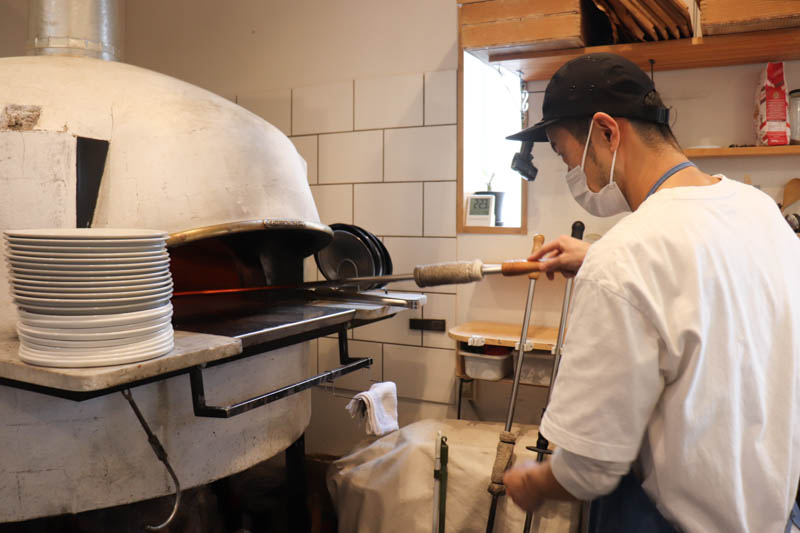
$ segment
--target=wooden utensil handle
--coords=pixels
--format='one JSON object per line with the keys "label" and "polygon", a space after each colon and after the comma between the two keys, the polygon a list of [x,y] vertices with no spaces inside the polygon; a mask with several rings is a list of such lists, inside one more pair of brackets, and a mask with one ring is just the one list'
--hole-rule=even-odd
{"label": "wooden utensil handle", "polygon": [[501,266],[501,271],[503,276],[513,276],[538,272],[542,269],[542,262],[534,262],[522,260],[510,260],[502,263]]}
{"label": "wooden utensil handle", "polygon": [[[535,234],[533,241],[533,247],[531,253],[535,253],[539,248],[541,248],[544,243],[545,237],[541,234]],[[529,274],[529,279],[538,280],[540,274],[540,270],[537,270]]]}

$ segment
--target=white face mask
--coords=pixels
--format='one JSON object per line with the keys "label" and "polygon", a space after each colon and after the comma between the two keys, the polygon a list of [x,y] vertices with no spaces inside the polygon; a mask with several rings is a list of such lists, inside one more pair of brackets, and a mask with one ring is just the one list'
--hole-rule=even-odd
{"label": "white face mask", "polygon": [[630,211],[630,207],[618,186],[613,180],[614,169],[617,151],[613,153],[610,176],[610,182],[599,191],[595,193],[589,189],[587,183],[587,177],[584,170],[584,166],[591,136],[593,121],[591,121],[588,135],[580,166],[576,166],[567,173],[566,179],[571,192],[576,201],[587,211],[595,216],[606,217]]}

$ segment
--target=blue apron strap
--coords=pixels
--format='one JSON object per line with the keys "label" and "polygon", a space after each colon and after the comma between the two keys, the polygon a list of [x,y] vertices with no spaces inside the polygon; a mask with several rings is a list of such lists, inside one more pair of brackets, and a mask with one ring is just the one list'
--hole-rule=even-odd
{"label": "blue apron strap", "polygon": [[640,482],[631,472],[621,479],[619,486],[614,491],[591,502],[588,533],[678,533],[677,529],[664,518],[642,488]]}
{"label": "blue apron strap", "polygon": [[690,166],[695,167],[697,166],[691,161],[686,161],[676,165],[672,167],[663,174],[656,182],[651,188],[645,198],[646,200],[650,196],[669,178],[674,174],[679,171]]}
{"label": "blue apron strap", "polygon": [[795,502],[791,511],[790,516],[785,529],[785,533],[791,533],[793,525],[800,528],[800,508],[796,502]]}

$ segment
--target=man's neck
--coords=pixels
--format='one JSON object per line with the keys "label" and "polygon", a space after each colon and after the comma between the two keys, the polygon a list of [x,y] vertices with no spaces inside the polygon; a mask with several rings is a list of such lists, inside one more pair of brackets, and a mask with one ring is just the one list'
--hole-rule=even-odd
{"label": "man's neck", "polygon": [[[658,150],[647,147],[641,146],[637,156],[626,161],[624,184],[620,183],[621,188],[633,212],[644,202],[652,188],[665,173],[675,166],[688,160],[684,154],[671,146]],[[690,166],[675,173],[659,186],[658,190],[675,187],[711,185],[719,180],[701,171],[695,167]]]}

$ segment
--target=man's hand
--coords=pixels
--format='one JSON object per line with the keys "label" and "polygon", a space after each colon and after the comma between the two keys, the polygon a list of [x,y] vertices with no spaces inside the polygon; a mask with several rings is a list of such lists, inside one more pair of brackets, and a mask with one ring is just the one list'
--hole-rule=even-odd
{"label": "man's hand", "polygon": [[543,261],[543,270],[546,274],[549,280],[553,280],[556,272],[560,272],[566,277],[574,277],[581,266],[591,243],[563,235],[556,239],[545,244],[528,258],[528,261]]}
{"label": "man's hand", "polygon": [[507,493],[518,506],[527,511],[535,511],[545,499],[551,499],[575,501],[574,497],[563,488],[554,477],[549,461],[538,463],[528,460],[521,464],[513,467],[506,471],[503,480]]}
{"label": "man's hand", "polygon": [[521,464],[513,467],[506,471],[503,480],[507,494],[516,504],[524,510],[530,512],[534,511],[542,504],[543,498],[535,481],[537,469],[542,468],[542,464],[527,460]]}

